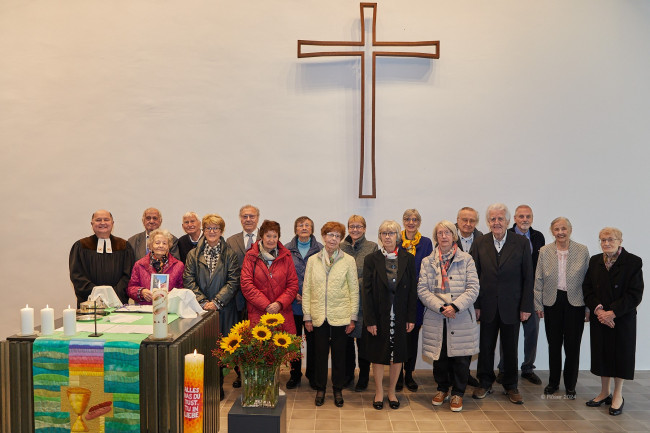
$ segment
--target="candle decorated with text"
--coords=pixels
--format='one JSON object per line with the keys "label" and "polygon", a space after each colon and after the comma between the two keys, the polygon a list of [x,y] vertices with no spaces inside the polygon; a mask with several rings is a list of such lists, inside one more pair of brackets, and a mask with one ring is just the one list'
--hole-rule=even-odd
{"label": "candle decorated with text", "polygon": [[21,335],[34,335],[34,309],[27,306],[21,310]]}
{"label": "candle decorated with text", "polygon": [[153,317],[153,337],[159,339],[167,338],[168,334],[168,319],[167,296],[168,292],[166,288],[161,289],[155,289],[152,291]]}
{"label": "candle decorated with text", "polygon": [[203,429],[203,403],[204,381],[204,355],[198,354],[195,349],[194,353],[185,355],[184,382],[184,433],[202,433]]}
{"label": "candle decorated with text", "polygon": [[45,308],[41,309],[40,313],[41,315],[41,335],[49,335],[53,334],[54,330],[54,309],[50,308],[48,303]]}
{"label": "candle decorated with text", "polygon": [[76,310],[71,308],[70,304],[67,309],[64,309],[63,314],[64,336],[74,336],[76,333]]}

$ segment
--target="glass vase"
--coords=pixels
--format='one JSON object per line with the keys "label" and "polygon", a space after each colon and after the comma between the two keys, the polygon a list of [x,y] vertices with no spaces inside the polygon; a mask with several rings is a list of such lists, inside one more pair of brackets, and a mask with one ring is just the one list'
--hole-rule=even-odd
{"label": "glass vase", "polygon": [[279,374],[280,366],[272,365],[268,366],[240,366],[242,381],[242,389],[241,402],[243,407],[264,407],[273,408],[277,405],[279,393]]}

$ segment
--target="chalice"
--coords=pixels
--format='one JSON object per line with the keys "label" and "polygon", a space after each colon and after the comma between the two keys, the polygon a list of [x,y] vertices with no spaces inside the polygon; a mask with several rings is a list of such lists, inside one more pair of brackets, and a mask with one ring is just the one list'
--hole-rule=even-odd
{"label": "chalice", "polygon": [[82,418],[82,416],[86,409],[90,399],[91,393],[90,389],[79,387],[71,387],[67,389],[67,396],[73,411],[77,414],[77,418],[73,425],[72,424],[71,432],[89,432],[88,428]]}

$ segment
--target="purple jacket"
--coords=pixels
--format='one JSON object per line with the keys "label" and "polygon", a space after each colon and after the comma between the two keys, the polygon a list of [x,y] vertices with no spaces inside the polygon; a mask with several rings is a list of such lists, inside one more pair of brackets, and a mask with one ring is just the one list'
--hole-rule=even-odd
{"label": "purple jacket", "polygon": [[[140,296],[140,292],[142,288],[149,289],[151,284],[151,275],[156,273],[150,262],[150,258],[151,252],[144,257],[136,262],[133,268],[127,290],[127,295],[138,304],[152,304]],[[184,264],[179,260],[168,254],[168,263],[160,274],[169,274],[169,290],[176,288],[183,288],[183,280]]]}

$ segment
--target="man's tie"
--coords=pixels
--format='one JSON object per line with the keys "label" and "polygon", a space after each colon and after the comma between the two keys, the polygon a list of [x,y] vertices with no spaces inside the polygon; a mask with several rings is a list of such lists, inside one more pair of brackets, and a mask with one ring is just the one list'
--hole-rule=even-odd
{"label": "man's tie", "polygon": [[246,235],[248,238],[246,246],[246,251],[247,251],[251,248],[252,244],[252,242],[253,234],[250,233]]}

